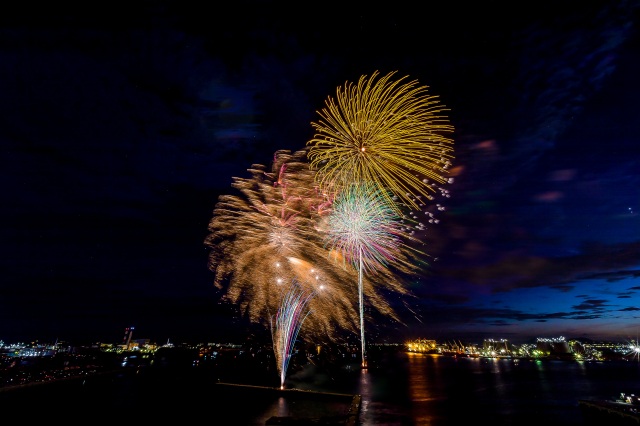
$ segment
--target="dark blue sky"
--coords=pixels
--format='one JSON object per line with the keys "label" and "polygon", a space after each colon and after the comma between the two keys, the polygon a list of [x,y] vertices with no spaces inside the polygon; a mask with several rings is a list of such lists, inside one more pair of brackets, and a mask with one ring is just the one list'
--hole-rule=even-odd
{"label": "dark blue sky", "polygon": [[621,1],[575,8],[544,1],[508,6],[489,1],[471,5],[456,1],[415,10],[409,2],[378,10],[365,3],[316,5],[312,10],[291,10],[270,1],[238,2],[223,9],[195,2],[143,2],[130,8],[57,5],[11,11],[0,18],[0,176],[4,191],[0,212],[0,340],[60,339],[119,340],[125,327],[135,325],[138,338],[215,341],[230,338],[240,329],[229,308],[220,305],[207,264],[206,228],[218,195],[231,193],[232,176],[246,177],[251,163],[269,164],[276,149],[301,150],[312,136],[316,112],[341,84],[372,73],[396,71],[427,86],[447,107],[455,132],[454,182],[448,188],[452,197],[438,201],[445,209],[424,236],[429,254],[435,258],[425,275],[412,280],[411,310],[402,310],[406,325],[370,324],[370,340],[421,337],[438,339],[491,337],[517,340],[535,336],[628,339],[638,335],[640,308],[640,38],[640,9],[637,2]]}

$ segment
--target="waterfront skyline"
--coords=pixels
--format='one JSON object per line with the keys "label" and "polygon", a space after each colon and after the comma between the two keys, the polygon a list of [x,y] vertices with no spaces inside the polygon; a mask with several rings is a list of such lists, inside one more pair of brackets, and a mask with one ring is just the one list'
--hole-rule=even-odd
{"label": "waterfront skyline", "polygon": [[[640,62],[639,9],[634,1],[575,7],[547,2],[529,2],[524,13],[506,10],[496,3],[432,5],[427,17],[400,10],[375,11],[351,5],[322,7],[315,15],[293,18],[275,2],[238,2],[227,11],[194,9],[172,2],[131,6],[126,13],[116,8],[97,15],[87,7],[60,5],[12,12],[0,17],[0,30],[7,41],[0,49],[2,180],[5,190],[1,229],[0,339],[9,341],[82,337],[91,340],[117,341],[124,327],[134,326],[141,336],[158,340],[220,340],[246,332],[233,306],[221,305],[212,272],[207,269],[207,225],[219,195],[233,194],[232,177],[248,177],[251,164],[269,164],[277,150],[301,150],[314,134],[312,124],[327,97],[335,95],[336,87],[377,70],[407,75],[439,96],[455,129],[449,197],[437,196],[422,234],[429,267],[408,286],[416,297],[389,299],[406,323],[366,323],[367,341],[490,337],[514,340],[540,336],[588,337],[622,340],[638,335],[640,304],[640,167],[638,106]],[[331,22],[341,22],[340,31],[326,31]]]}

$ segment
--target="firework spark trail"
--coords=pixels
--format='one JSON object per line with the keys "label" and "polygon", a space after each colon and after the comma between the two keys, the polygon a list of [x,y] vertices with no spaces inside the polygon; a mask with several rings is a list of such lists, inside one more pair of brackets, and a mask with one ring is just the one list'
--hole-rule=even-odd
{"label": "firework spark trail", "polygon": [[[312,299],[310,308],[316,313],[304,323],[305,335],[319,339],[328,338],[332,340],[340,338],[339,330],[352,331],[356,329],[358,312],[355,302],[358,293],[352,284],[356,280],[357,271],[347,264],[341,267],[333,261],[341,256],[336,251],[330,255],[324,245],[322,233],[318,231],[330,210],[330,202],[318,192],[315,183],[315,172],[309,168],[305,151],[277,151],[271,169],[255,164],[249,170],[251,178],[234,178],[233,187],[238,190],[239,195],[221,195],[215,206],[205,243],[210,249],[208,267],[214,274],[214,285],[224,292],[224,300],[239,306],[243,315],[253,322],[264,323],[278,308],[282,284],[295,280],[304,291],[316,291],[321,285],[326,289]],[[387,300],[379,293],[371,282],[364,280],[363,291],[370,302],[374,314],[400,321],[396,313]],[[392,275],[381,277],[387,281],[389,289],[405,294],[406,290]]]}
{"label": "firework spark trail", "polygon": [[375,81],[378,74],[377,70],[370,77],[362,76],[355,87],[351,82],[337,89],[337,101],[330,97],[325,102],[326,107],[319,111],[320,121],[311,123],[317,133],[307,143],[311,165],[318,168],[318,182],[324,191],[337,192],[345,185],[357,182],[366,182],[384,190],[390,204],[395,206],[389,191],[412,209],[421,209],[415,198],[422,195],[432,201],[434,189],[427,181],[432,180],[441,184],[451,182],[446,176],[452,157],[452,140],[442,135],[454,130],[442,113],[448,110],[442,106],[436,96],[427,95],[427,86],[418,86],[415,80],[403,84],[404,77],[392,82],[393,71]]}
{"label": "firework spark trail", "polygon": [[[401,244],[399,235],[413,236],[416,229],[394,228],[396,221],[383,211],[392,210],[402,218],[403,211],[423,210],[422,196],[432,201],[437,184],[450,183],[451,179],[445,177],[453,157],[452,140],[442,134],[453,131],[436,96],[427,96],[427,87],[418,85],[415,80],[403,84],[404,77],[392,82],[394,71],[377,80],[377,70],[370,77],[362,76],[356,86],[350,83],[337,90],[337,101],[329,97],[320,113],[320,120],[311,124],[317,132],[308,143],[311,166],[317,168],[316,180],[322,190],[335,195],[334,212],[328,230],[328,240],[358,271],[358,279],[362,360],[365,367],[363,272],[374,271],[378,273],[388,272],[385,266],[392,264],[401,270],[414,270],[410,262],[400,261],[396,255]],[[409,221],[416,221],[416,216],[410,215]],[[418,230],[424,230],[424,226],[419,222]],[[374,189],[378,191],[378,196],[372,196]],[[384,202],[375,202],[382,197]]]}
{"label": "firework spark trail", "polygon": [[283,296],[278,310],[275,317],[275,324],[271,323],[272,338],[278,371],[280,375],[281,388],[284,388],[286,373],[290,362],[297,337],[301,327],[307,317],[312,312],[308,308],[309,303],[316,293],[312,292],[306,292],[302,289],[294,282],[289,287],[287,291]]}
{"label": "firework spark trail", "polygon": [[344,262],[351,264],[358,272],[358,291],[362,366],[367,367],[364,325],[364,306],[363,279],[364,273],[388,276],[390,267],[399,272],[409,273],[418,270],[418,263],[410,260],[421,252],[405,243],[403,239],[414,240],[405,231],[406,223],[400,221],[395,209],[391,208],[379,191],[370,185],[353,184],[343,189],[334,201],[332,213],[328,216],[325,238],[326,245],[332,250],[341,254]]}

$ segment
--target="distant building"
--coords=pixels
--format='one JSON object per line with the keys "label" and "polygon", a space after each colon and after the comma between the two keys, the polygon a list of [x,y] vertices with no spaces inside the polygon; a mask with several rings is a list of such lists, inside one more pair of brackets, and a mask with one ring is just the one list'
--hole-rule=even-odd
{"label": "distant building", "polygon": [[572,354],[572,351],[568,341],[566,341],[564,337],[561,336],[557,338],[537,338],[537,349],[543,353],[554,356],[564,356]]}
{"label": "distant building", "polygon": [[419,338],[414,340],[407,343],[407,347],[408,351],[413,352],[429,352],[437,350],[437,344],[435,340],[432,340]]}
{"label": "distant building", "polygon": [[126,329],[125,327],[125,332],[123,340],[123,343],[125,350],[130,350],[131,341],[134,329],[134,327],[127,327]]}
{"label": "distant building", "polygon": [[492,339],[485,339],[483,342],[482,352],[485,356],[496,357],[510,357],[518,355],[518,348],[507,340],[505,339],[496,340]]}

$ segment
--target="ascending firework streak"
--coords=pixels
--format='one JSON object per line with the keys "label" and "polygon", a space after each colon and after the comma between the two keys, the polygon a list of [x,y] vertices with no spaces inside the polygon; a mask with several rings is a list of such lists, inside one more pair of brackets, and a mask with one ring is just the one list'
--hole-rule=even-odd
{"label": "ascending firework streak", "polygon": [[311,312],[308,308],[309,303],[314,296],[315,292],[306,292],[295,282],[290,285],[288,290],[283,297],[275,318],[275,325],[271,321],[271,328],[273,345],[282,389],[284,388],[286,374],[290,360],[292,356],[296,340],[301,327],[306,318]]}
{"label": "ascending firework streak", "polygon": [[386,271],[391,264],[397,271],[408,272],[416,269],[417,265],[409,261],[408,254],[418,254],[419,252],[403,242],[402,238],[411,239],[404,231],[404,225],[399,219],[395,210],[391,208],[377,189],[371,186],[354,184],[343,189],[337,196],[331,213],[328,217],[325,238],[327,246],[341,254],[344,261],[355,267],[358,272],[358,284],[362,366],[367,367],[364,324],[363,275],[366,272],[374,274],[379,271]]}
{"label": "ascending firework streak", "polygon": [[[349,83],[337,90],[337,101],[330,97],[325,103],[326,107],[319,111],[320,121],[311,124],[317,132],[308,143],[311,166],[318,169],[316,178],[321,189],[338,197],[334,207],[336,214],[328,231],[333,227],[343,228],[331,238],[345,256],[357,262],[359,288],[360,320],[363,362],[366,367],[364,336],[362,273],[372,262],[380,266],[394,261],[386,255],[397,250],[394,242],[386,248],[376,243],[376,237],[370,234],[379,221],[391,226],[394,221],[385,215],[370,214],[377,209],[369,207],[369,202],[394,210],[401,217],[403,210],[420,210],[424,204],[420,200],[424,197],[433,201],[434,186],[429,180],[439,183],[451,183],[445,176],[452,157],[452,140],[441,134],[454,131],[446,117],[440,114],[447,110],[440,105],[436,96],[426,96],[426,87],[417,86],[416,80],[401,84],[405,77],[397,81],[390,81],[395,71],[377,80],[378,72],[374,72],[370,78],[362,75],[356,87]],[[375,202],[371,196],[373,187],[386,202]],[[392,233],[393,237],[388,242],[397,241],[398,235]],[[365,218],[357,218],[361,213]]]}

